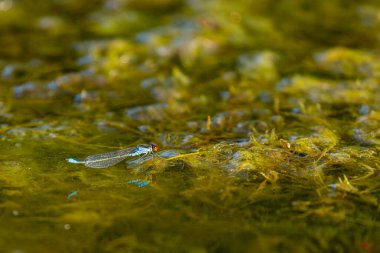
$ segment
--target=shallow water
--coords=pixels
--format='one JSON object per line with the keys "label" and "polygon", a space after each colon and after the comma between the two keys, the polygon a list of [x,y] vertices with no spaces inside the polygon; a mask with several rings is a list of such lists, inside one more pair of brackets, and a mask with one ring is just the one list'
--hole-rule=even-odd
{"label": "shallow water", "polygon": [[[369,252],[380,252],[379,188],[380,66],[379,42],[380,6],[375,0],[358,3],[337,0],[312,2],[301,0],[267,1],[182,1],[178,0],[140,1],[107,0],[103,1],[32,1],[0,0],[0,251],[8,253],[81,252]],[[157,143],[160,149],[155,156],[134,157],[108,168],[98,169],[67,163],[65,158],[83,159],[87,156],[136,146],[144,143]]]}

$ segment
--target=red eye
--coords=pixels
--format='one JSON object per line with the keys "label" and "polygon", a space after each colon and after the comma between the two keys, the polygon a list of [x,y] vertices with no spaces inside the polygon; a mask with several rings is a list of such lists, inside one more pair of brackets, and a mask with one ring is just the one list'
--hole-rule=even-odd
{"label": "red eye", "polygon": [[158,149],[158,145],[152,144],[150,145],[152,145],[152,149],[153,151],[157,151]]}

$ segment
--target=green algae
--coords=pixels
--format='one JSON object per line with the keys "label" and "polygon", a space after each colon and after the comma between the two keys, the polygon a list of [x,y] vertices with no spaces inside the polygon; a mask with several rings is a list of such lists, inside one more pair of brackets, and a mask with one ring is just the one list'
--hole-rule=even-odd
{"label": "green algae", "polygon": [[[302,0],[268,1],[133,1],[113,0],[92,2],[72,1],[37,2],[0,0],[1,50],[0,71],[0,252],[327,252],[376,252],[380,249],[379,197],[380,161],[378,156],[380,135],[379,80],[379,5],[375,0],[361,3],[336,0],[313,2]],[[106,169],[93,169],[65,162],[67,157],[82,157],[138,145],[143,143],[157,143],[160,148],[155,156],[136,157]]]}

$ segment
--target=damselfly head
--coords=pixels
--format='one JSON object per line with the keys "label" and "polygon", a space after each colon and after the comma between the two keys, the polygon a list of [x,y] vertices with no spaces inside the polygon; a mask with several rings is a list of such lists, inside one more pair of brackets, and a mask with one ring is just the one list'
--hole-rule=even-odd
{"label": "damselfly head", "polygon": [[158,149],[158,145],[154,144],[150,144],[153,151],[157,151]]}

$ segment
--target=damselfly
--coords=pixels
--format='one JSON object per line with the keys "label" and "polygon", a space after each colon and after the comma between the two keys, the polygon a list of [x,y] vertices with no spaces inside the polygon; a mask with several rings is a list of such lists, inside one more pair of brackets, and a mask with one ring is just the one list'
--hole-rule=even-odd
{"label": "damselfly", "polygon": [[155,144],[143,144],[138,146],[106,153],[99,154],[93,155],[87,157],[83,160],[77,160],[73,158],[67,158],[66,160],[70,163],[84,164],[86,167],[95,168],[104,168],[112,166],[120,162],[128,157],[133,157],[133,156],[153,154],[154,152],[158,150],[158,146]]}

